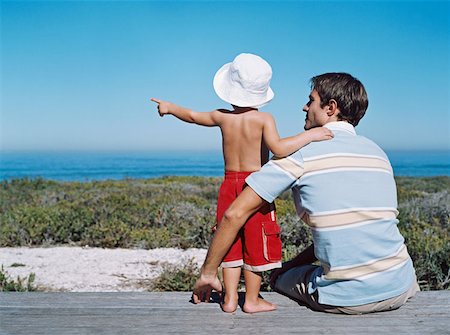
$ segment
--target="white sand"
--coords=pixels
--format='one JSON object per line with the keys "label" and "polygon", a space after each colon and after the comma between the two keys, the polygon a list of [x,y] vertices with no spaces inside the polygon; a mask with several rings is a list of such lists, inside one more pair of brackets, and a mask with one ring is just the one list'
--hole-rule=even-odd
{"label": "white sand", "polygon": [[[135,249],[109,249],[82,247],[53,247],[51,248],[0,248],[0,263],[12,278],[17,278],[17,276],[26,277],[32,272],[36,274],[35,285],[46,291],[92,292],[97,291],[109,292],[120,291],[143,291],[147,290],[149,282],[159,276],[162,270],[162,265],[168,263],[181,266],[193,258],[200,268],[206,255],[206,249],[192,249],[184,250],[172,248],[162,248],[149,250]],[[26,266],[10,267],[13,263],[23,264]]]}

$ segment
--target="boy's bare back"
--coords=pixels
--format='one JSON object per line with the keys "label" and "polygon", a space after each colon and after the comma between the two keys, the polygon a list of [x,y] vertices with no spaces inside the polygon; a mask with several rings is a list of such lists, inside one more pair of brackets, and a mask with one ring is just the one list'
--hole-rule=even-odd
{"label": "boy's bare back", "polygon": [[252,109],[248,110],[242,109],[238,109],[233,111],[219,111],[218,120],[218,124],[222,133],[222,143],[225,167],[225,171],[257,171],[268,161],[269,155],[269,151],[264,139],[264,127],[267,121],[268,114]]}

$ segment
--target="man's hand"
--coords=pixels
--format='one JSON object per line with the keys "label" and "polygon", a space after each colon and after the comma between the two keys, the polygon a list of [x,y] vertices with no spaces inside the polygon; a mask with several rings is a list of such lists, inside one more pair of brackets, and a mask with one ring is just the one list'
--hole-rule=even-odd
{"label": "man's hand", "polygon": [[320,141],[332,139],[334,136],[332,132],[328,128],[324,127],[316,127],[318,128],[313,128],[306,131],[306,133],[309,137],[312,142],[315,141]]}
{"label": "man's hand", "polygon": [[170,109],[172,108],[174,104],[170,102],[160,100],[155,98],[151,98],[151,102],[152,101],[158,104],[158,112],[161,117],[162,117],[165,115],[170,113]]}
{"label": "man's hand", "polygon": [[193,294],[192,298],[194,303],[197,304],[203,302],[209,302],[211,294],[212,289],[220,293],[222,292],[222,286],[220,281],[216,275],[212,275],[208,276],[208,275],[201,274],[194,287]]}

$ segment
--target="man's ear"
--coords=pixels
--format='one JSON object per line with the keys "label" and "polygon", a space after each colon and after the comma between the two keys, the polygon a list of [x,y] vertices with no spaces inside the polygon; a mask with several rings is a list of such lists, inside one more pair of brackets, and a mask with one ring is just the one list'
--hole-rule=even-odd
{"label": "man's ear", "polygon": [[338,108],[338,106],[336,100],[332,99],[330,99],[328,103],[328,109],[327,113],[328,117],[332,117],[333,116],[337,117],[340,112]]}

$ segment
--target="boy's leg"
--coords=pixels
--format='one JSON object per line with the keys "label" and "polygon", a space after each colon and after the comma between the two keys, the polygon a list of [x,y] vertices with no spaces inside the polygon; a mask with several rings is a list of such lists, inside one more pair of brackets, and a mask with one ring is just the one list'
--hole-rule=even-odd
{"label": "boy's leg", "polygon": [[253,313],[271,311],[277,309],[275,305],[259,297],[262,278],[261,271],[265,271],[281,267],[281,243],[278,225],[276,223],[276,219],[273,205],[267,203],[248,219],[244,228],[242,243],[244,247],[244,273],[246,289],[246,296],[243,308],[244,312]]}
{"label": "boy's leg", "polygon": [[221,266],[223,270],[224,298],[223,302],[221,306],[224,312],[232,313],[236,310],[238,303],[238,287],[240,279],[241,273],[241,268],[243,264],[242,253],[242,242],[240,234],[239,234],[222,261]]}
{"label": "boy's leg", "polygon": [[238,287],[240,279],[241,273],[241,267],[231,267],[229,268],[223,268],[223,278],[225,293],[224,300],[222,304],[222,310],[225,312],[232,313],[237,309],[238,301]]}
{"label": "boy's leg", "polygon": [[[237,293],[241,272],[241,267],[243,264],[242,237],[242,232],[239,233],[235,240],[222,261],[221,266],[223,270],[223,280],[225,289],[224,300],[222,304],[222,308],[224,312],[233,312],[236,310],[238,303],[238,291]],[[226,172],[224,180],[219,191],[216,218],[219,225],[226,210],[237,197],[244,180],[240,180],[239,173],[237,172]]]}
{"label": "boy's leg", "polygon": [[243,311],[249,313],[265,312],[272,311],[276,309],[276,305],[273,304],[259,297],[260,290],[262,279],[261,272],[253,272],[249,270],[244,269],[244,274],[246,290],[245,301],[243,308]]}

